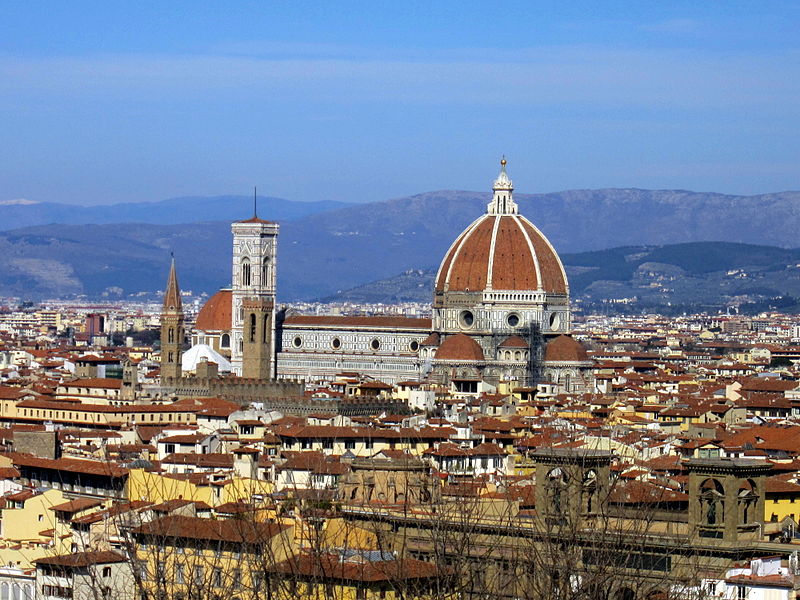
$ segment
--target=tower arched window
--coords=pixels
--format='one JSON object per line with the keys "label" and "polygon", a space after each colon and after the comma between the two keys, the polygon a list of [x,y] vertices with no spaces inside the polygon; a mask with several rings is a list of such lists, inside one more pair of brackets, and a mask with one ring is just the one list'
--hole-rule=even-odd
{"label": "tower arched window", "polygon": [[261,268],[261,285],[265,287],[269,285],[270,281],[270,257],[264,257]]}
{"label": "tower arched window", "polygon": [[168,343],[174,343],[175,341],[175,332],[174,328],[170,327],[168,330]]}
{"label": "tower arched window", "polygon": [[256,342],[256,317],[255,313],[250,313],[250,331],[249,342]]}
{"label": "tower arched window", "polygon": [[251,266],[250,262],[248,258],[243,258],[241,267],[242,275],[242,286],[251,286]]}

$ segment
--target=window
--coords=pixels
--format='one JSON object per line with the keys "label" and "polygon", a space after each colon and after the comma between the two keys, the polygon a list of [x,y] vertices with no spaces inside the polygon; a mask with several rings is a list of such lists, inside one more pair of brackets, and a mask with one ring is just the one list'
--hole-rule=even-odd
{"label": "window", "polygon": [[217,568],[214,569],[213,578],[213,585],[216,587],[221,587],[222,585],[222,573],[221,569]]}
{"label": "window", "polygon": [[341,348],[341,340],[338,338],[333,338],[331,345],[333,349],[337,349]]}
{"label": "window", "polygon": [[301,337],[298,336],[293,339],[292,345],[296,348],[301,348],[303,343],[303,341]]}
{"label": "window", "polygon": [[249,342],[255,342],[256,338],[256,317],[255,313],[250,313],[250,329]]}
{"label": "window", "polygon": [[222,334],[220,344],[221,348],[230,348],[230,335],[228,334]]}
{"label": "window", "polygon": [[377,339],[373,339],[370,344],[371,349],[374,350],[378,350],[380,347],[380,341]]}
{"label": "window", "polygon": [[242,261],[242,269],[241,267],[242,275],[242,286],[251,286],[251,267],[250,262],[248,258],[244,258]]}
{"label": "window", "polygon": [[102,577],[107,578],[111,576],[111,566],[107,566],[102,568]]}
{"label": "window", "polygon": [[409,347],[412,352],[416,352],[419,348],[419,343],[415,340],[414,340],[410,342]]}
{"label": "window", "polygon": [[459,322],[463,328],[470,328],[474,323],[474,316],[472,312],[468,310],[461,311],[459,318]]}
{"label": "window", "polygon": [[345,445],[345,449],[355,449],[356,445],[354,440],[345,440],[344,447]]}
{"label": "window", "polygon": [[507,318],[507,322],[510,327],[516,327],[519,325],[520,319],[519,315],[515,313],[510,313]]}
{"label": "window", "polygon": [[184,571],[184,564],[175,564],[176,582],[179,584],[185,584]]}
{"label": "window", "polygon": [[269,258],[265,256],[261,269],[261,286],[267,286],[269,281],[269,268],[268,266],[269,262]]}

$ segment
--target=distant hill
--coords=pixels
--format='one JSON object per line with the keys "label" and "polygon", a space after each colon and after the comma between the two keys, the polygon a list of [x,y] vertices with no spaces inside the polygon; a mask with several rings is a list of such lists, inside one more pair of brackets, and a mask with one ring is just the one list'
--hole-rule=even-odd
{"label": "distant hill", "polygon": [[[146,223],[163,225],[212,221],[230,221],[250,217],[253,211],[253,196],[197,196],[173,198],[156,202],[123,203],[93,206],[81,206],[47,202],[13,201],[0,202],[0,231],[47,224],[81,224]],[[331,201],[303,202],[291,201],[279,198],[258,196],[258,212],[274,220],[293,220],[314,214],[348,206],[347,203]]]}
{"label": "distant hill", "polygon": [[[781,296],[800,297],[800,250],[724,242],[696,242],[661,246],[627,246],[598,251],[561,255],[567,271],[573,297],[595,304],[611,299],[637,298],[637,303],[645,306],[674,305],[723,306],[735,297],[743,302],[756,302]],[[352,288],[327,297],[326,301],[351,302],[430,302],[436,269],[408,270],[399,275]]]}
{"label": "distant hill", "polygon": [[[164,203],[134,205],[152,211],[133,223],[42,225],[0,232],[0,295],[19,295],[33,298],[74,293],[98,294],[109,288],[122,288],[125,294],[162,288],[170,249],[175,251],[184,288],[210,292],[230,283],[230,221],[250,213],[249,199],[240,196],[229,206],[221,199],[175,200],[180,217],[169,211],[171,220],[210,221],[218,211],[236,214],[222,221],[155,226],[158,207]],[[577,257],[571,273],[573,289],[587,289],[595,281],[625,281],[633,266],[617,249],[622,246],[665,246],[677,243],[722,240],[731,243],[768,243],[772,246],[793,247],[799,225],[800,193],[792,192],[745,197],[675,191],[619,190],[570,191],[543,195],[516,194],[521,209],[549,238],[561,254],[616,248],[599,257]],[[321,210],[329,205],[260,201],[259,215],[281,222],[278,271],[280,301],[322,298],[411,270],[436,268],[451,242],[469,223],[483,213],[490,197],[486,193],[443,191],[369,204],[355,204],[297,217],[280,218],[280,211]],[[685,247],[686,257],[651,255],[650,262],[673,264],[690,274],[704,268],[721,269],[729,250],[721,249],[718,255]],[[767,253],[764,259],[783,263],[785,257]],[[692,252],[700,253],[694,267],[686,267]],[[416,286],[412,276],[407,283]]]}

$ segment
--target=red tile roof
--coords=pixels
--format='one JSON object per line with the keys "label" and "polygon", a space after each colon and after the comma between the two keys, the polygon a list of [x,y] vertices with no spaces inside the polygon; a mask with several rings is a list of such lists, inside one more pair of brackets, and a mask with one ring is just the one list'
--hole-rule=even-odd
{"label": "red tile roof", "polygon": [[463,333],[460,333],[447,337],[444,341],[438,348],[435,354],[435,359],[447,361],[452,360],[481,361],[486,360],[483,351],[479,344],[472,338]]}

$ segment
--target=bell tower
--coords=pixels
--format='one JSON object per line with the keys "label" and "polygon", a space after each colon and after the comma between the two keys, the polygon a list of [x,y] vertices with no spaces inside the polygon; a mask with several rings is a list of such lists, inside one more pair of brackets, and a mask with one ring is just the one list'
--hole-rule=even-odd
{"label": "bell tower", "polygon": [[161,315],[161,376],[162,382],[168,379],[179,379],[182,374],[181,357],[184,338],[184,316],[180,291],[177,278],[175,261],[173,256],[167,286],[164,297]]}
{"label": "bell tower", "polygon": [[254,214],[252,218],[232,224],[233,242],[232,289],[232,321],[231,362],[234,372],[246,378],[270,379],[275,377],[275,297],[277,237],[279,230],[278,224],[258,218],[254,205]]}
{"label": "bell tower", "polygon": [[688,491],[689,495],[689,525],[693,534],[702,538],[710,538],[735,545],[744,541],[758,541],[762,535],[765,495],[765,478],[773,468],[770,463],[745,459],[721,458],[717,459],[691,459],[684,463],[689,471]]}

